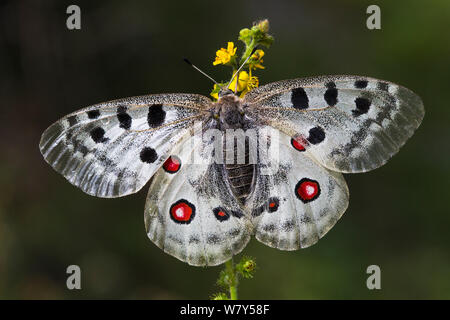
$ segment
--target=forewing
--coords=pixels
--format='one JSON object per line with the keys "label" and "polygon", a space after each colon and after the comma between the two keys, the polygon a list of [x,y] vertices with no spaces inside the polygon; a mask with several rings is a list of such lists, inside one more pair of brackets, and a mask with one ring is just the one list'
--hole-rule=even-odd
{"label": "forewing", "polygon": [[310,246],[315,243],[331,229],[347,208],[349,196],[347,185],[341,173],[331,171],[320,165],[308,155],[306,151],[293,141],[292,138],[278,131],[268,129],[271,152],[260,152],[254,180],[254,189],[250,197],[246,202],[247,210],[251,212],[256,238],[264,244],[283,250],[294,250]]}
{"label": "forewing", "polygon": [[424,108],[421,99],[410,90],[390,82],[371,78],[354,76],[324,76],[311,78],[288,80],[272,83],[256,89],[247,94],[244,101],[247,106],[247,114],[262,124],[268,124],[291,136],[295,136],[320,163],[330,169],[342,172],[362,172],[374,169],[382,165],[394,155],[419,126],[424,115]]}
{"label": "forewing", "polygon": [[195,121],[203,118],[211,102],[208,98],[199,95],[187,94],[161,94],[120,99],[91,106],[68,115],[53,124],[43,133],[40,143],[41,152],[47,162],[70,182],[88,194],[100,197],[119,197],[134,193],[140,190],[166,159],[178,140],[186,134]]}
{"label": "forewing", "polygon": [[[248,217],[232,193],[225,176],[224,164],[213,163],[213,155],[210,148],[212,141],[199,143],[193,136],[173,151],[172,155],[156,174],[152,180],[148,194],[145,211],[145,223],[148,236],[155,244],[166,252],[191,265],[200,266],[209,266],[221,264],[242,250],[250,239],[251,233],[251,225]],[[176,163],[180,164],[179,168]]]}

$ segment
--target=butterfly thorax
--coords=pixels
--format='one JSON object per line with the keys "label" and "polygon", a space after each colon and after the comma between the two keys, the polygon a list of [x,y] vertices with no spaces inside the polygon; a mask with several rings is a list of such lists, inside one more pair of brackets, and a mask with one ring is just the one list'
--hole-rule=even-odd
{"label": "butterfly thorax", "polygon": [[[245,131],[252,126],[248,118],[245,117],[244,104],[241,98],[233,94],[228,94],[219,98],[215,105],[214,114],[218,122],[218,129],[224,131],[223,148],[225,161],[225,171],[227,179],[229,180],[232,191],[242,204],[244,204],[248,196],[252,192],[255,165],[250,163],[249,150],[249,142],[247,137],[242,141],[235,141],[232,144],[233,147],[227,146],[227,132],[238,130]],[[245,143],[245,159],[244,163],[238,160],[238,143]],[[233,161],[229,161],[230,157]]]}
{"label": "butterfly thorax", "polygon": [[218,101],[215,103],[213,111],[218,122],[218,127],[223,130],[230,129],[241,129],[245,127],[246,123],[244,119],[244,115],[243,104],[242,100],[237,96],[233,94],[227,94],[227,95],[220,97]]}

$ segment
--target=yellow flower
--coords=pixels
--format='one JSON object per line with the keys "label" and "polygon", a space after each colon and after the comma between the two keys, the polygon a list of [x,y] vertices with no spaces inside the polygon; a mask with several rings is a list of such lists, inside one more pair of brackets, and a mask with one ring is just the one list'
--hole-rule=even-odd
{"label": "yellow flower", "polygon": [[210,92],[210,96],[212,96],[215,100],[219,100],[218,99],[219,88],[217,84],[214,84],[214,87],[211,93]]}
{"label": "yellow flower", "polygon": [[239,74],[239,76],[235,76],[232,82],[230,83],[228,88],[234,92],[236,88],[236,82],[238,78],[237,92],[243,91],[246,86],[248,79],[249,76],[247,72],[245,71],[241,71]]}
{"label": "yellow flower", "polygon": [[231,59],[231,57],[235,55],[236,51],[237,48],[234,47],[234,43],[232,42],[228,42],[228,44],[227,49],[223,48],[222,48],[216,52],[216,55],[215,60],[213,63],[213,65],[223,64],[227,64]]}
{"label": "yellow flower", "polygon": [[253,60],[250,64],[250,68],[256,68],[263,69],[266,67],[262,66],[263,60],[262,58],[264,55],[265,54],[263,50],[259,49],[255,51],[255,52],[251,57],[252,61]]}
{"label": "yellow flower", "polygon": [[248,92],[259,86],[259,81],[257,77],[255,76],[250,76],[250,77],[247,82],[246,88],[241,92],[240,97],[243,98],[247,92]]}
{"label": "yellow flower", "polygon": [[[237,92],[241,92],[240,97],[244,97],[246,93],[259,86],[259,81],[257,77],[251,75],[251,71],[250,70],[250,74],[245,71],[241,71],[239,74],[239,78],[237,88]],[[230,90],[235,91],[236,85],[237,77],[235,77],[228,87]]]}

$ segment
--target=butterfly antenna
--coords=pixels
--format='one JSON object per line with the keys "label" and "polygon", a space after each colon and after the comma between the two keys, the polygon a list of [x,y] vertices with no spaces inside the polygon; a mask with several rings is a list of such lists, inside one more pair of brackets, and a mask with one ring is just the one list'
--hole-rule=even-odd
{"label": "butterfly antenna", "polygon": [[222,86],[210,76],[193,64],[186,58],[182,59],[189,65],[198,71],[213,82],[220,88],[222,89]]}
{"label": "butterfly antenna", "polygon": [[[250,54],[234,74],[233,76],[227,85],[227,87],[231,84],[235,77],[238,76],[238,75],[240,71],[245,65],[251,57],[255,52],[257,50],[258,46],[256,46],[252,51]],[[238,81],[236,81],[236,85],[235,92],[237,91],[237,87]]]}

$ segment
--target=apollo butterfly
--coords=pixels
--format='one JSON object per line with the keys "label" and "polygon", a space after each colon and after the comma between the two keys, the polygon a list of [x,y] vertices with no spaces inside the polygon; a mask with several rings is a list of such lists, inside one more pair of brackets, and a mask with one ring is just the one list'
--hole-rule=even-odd
{"label": "apollo butterfly", "polygon": [[[145,207],[145,224],[148,237],[163,250],[181,260],[196,266],[218,265],[244,249],[252,235],[267,245],[284,250],[293,250],[310,246],[327,233],[346,210],[350,194],[342,173],[366,172],[381,166],[394,155],[419,126],[424,115],[422,100],[410,90],[390,82],[359,76],[323,76],[276,82],[254,89],[241,98],[228,90],[221,91],[217,102],[197,94],[160,94],[128,98],[94,105],[67,115],[49,127],[42,135],[40,149],[46,161],[71,183],[91,195],[107,198],[119,197],[138,192],[152,177]],[[243,161],[214,161],[218,154],[237,150],[234,139],[226,139],[227,130],[253,131],[239,144],[244,145]],[[249,144],[267,135],[269,127],[277,133],[266,138],[270,145],[279,148],[276,157],[267,153],[258,154],[250,160]],[[200,123],[200,132],[213,131],[217,139],[206,138],[195,144],[195,123]],[[202,161],[192,161],[193,153]]]}

